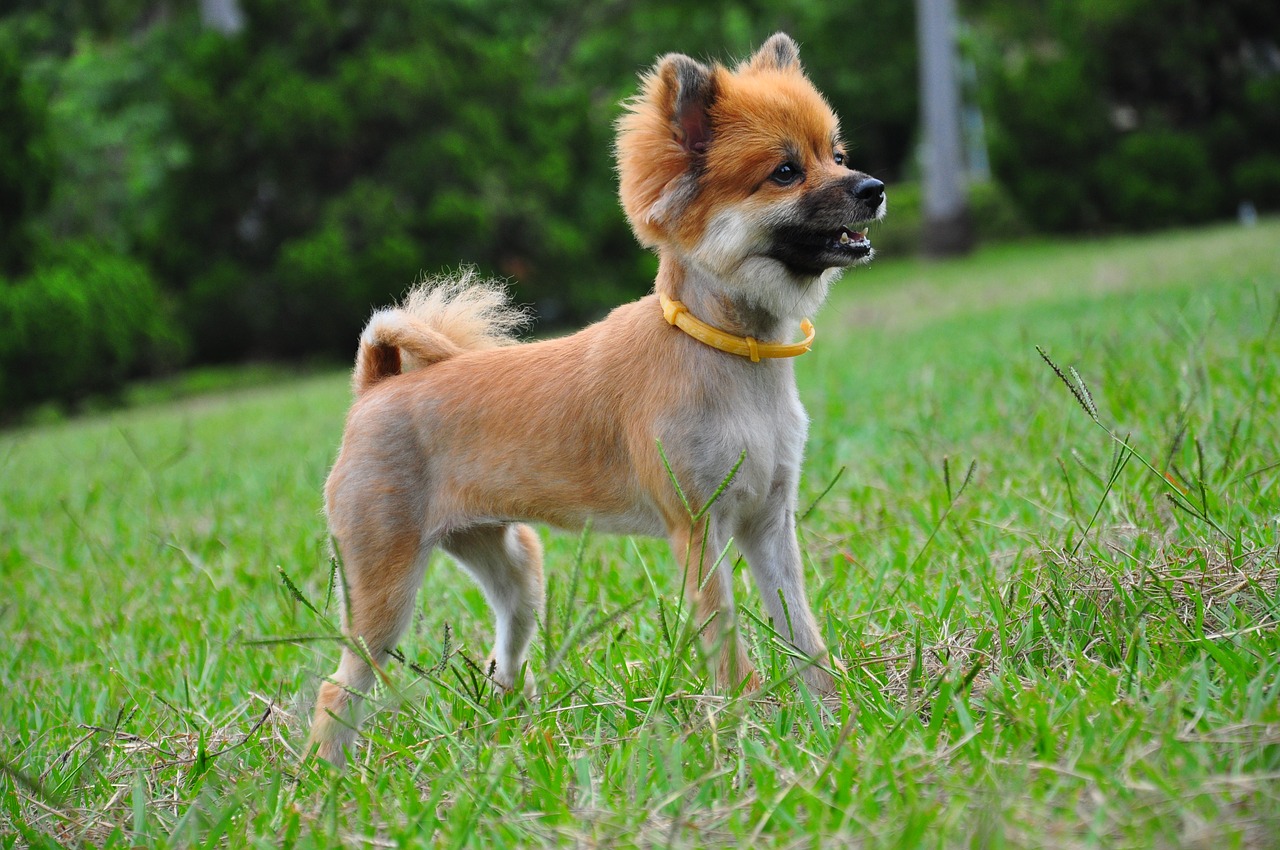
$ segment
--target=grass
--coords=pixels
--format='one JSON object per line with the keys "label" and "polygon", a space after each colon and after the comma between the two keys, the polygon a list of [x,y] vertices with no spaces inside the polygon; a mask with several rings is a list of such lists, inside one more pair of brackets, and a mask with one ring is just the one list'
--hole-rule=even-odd
{"label": "grass", "polygon": [[[443,559],[429,571],[415,622],[367,723],[367,744],[345,775],[297,758],[315,688],[337,659],[330,628],[337,618],[318,497],[349,399],[345,375],[323,375],[0,434],[0,734],[0,846],[511,846],[573,843],[593,846],[1280,847],[1280,415],[1280,221],[1250,230],[1231,227],[1100,242],[1007,245],[947,264],[889,262],[849,275],[818,320],[818,343],[797,367],[812,426],[801,499],[810,591],[830,642],[849,666],[838,699],[822,706],[791,684],[786,656],[757,619],[747,625],[767,686],[758,699],[711,695],[702,658],[683,638],[674,561],[659,541],[547,533],[550,605],[531,659],[544,695],[532,704],[489,691],[472,667],[488,650],[490,620],[479,592]],[[746,577],[735,580],[748,617],[762,609]]]}

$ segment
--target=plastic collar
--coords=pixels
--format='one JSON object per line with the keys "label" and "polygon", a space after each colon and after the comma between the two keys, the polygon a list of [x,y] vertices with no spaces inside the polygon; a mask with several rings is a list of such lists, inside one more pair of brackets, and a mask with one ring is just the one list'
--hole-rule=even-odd
{"label": "plastic collar", "polygon": [[684,303],[659,292],[660,301],[666,321],[700,342],[724,352],[749,358],[754,363],[763,359],[796,357],[809,351],[815,336],[814,326],[807,318],[802,320],[801,329],[805,336],[803,341],[789,344],[761,343],[754,338],[732,335],[708,325],[692,315]]}

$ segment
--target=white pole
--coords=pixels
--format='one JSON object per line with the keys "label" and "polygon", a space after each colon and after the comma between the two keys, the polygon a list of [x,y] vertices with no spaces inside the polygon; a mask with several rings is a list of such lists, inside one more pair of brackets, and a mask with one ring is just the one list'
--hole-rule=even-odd
{"label": "white pole", "polygon": [[238,33],[244,28],[244,15],[239,8],[237,0],[200,0],[201,21],[207,27],[227,35]]}
{"label": "white pole", "polygon": [[938,256],[964,253],[972,246],[972,236],[969,218],[960,119],[960,105],[955,44],[955,17],[954,0],[916,0],[921,89],[921,114],[923,149],[923,204],[924,220],[923,247],[926,254]]}

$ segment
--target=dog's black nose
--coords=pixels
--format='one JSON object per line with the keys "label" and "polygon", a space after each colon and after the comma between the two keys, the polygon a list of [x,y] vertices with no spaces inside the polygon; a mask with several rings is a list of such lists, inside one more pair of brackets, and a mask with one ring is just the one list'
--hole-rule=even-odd
{"label": "dog's black nose", "polygon": [[858,182],[853,188],[853,193],[856,198],[865,202],[870,206],[877,207],[884,193],[884,183],[876,178],[867,178]]}

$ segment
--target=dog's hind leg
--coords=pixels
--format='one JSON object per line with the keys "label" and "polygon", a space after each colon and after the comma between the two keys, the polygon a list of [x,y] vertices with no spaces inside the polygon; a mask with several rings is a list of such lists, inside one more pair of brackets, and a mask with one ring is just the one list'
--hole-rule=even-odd
{"label": "dog's hind leg", "polygon": [[307,749],[339,767],[355,743],[358,707],[363,695],[373,687],[377,673],[372,665],[381,665],[395,646],[411,617],[414,603],[432,547],[422,544],[419,529],[409,523],[392,533],[384,523],[375,529],[371,524],[337,538],[344,589],[343,629],[348,641],[335,674],[320,687]]}
{"label": "dog's hind leg", "polygon": [[[486,671],[502,688],[513,689],[520,679],[527,649],[544,610],[545,592],[542,565],[542,548],[537,534],[530,526],[522,524],[495,524],[478,526],[450,533],[442,539],[441,546],[459,561],[477,581],[495,614],[495,646]],[[530,697],[535,691],[534,678],[524,669],[523,692]]]}
{"label": "dog's hind leg", "polygon": [[737,627],[732,588],[732,564],[728,558],[720,559],[728,538],[718,531],[719,523],[705,518],[695,529],[678,525],[669,532],[672,550],[678,566],[683,572],[684,597],[690,608],[695,627],[701,631],[704,647],[715,660],[714,673],[717,687],[723,691],[731,691],[745,682],[748,690],[758,687],[758,679]]}

